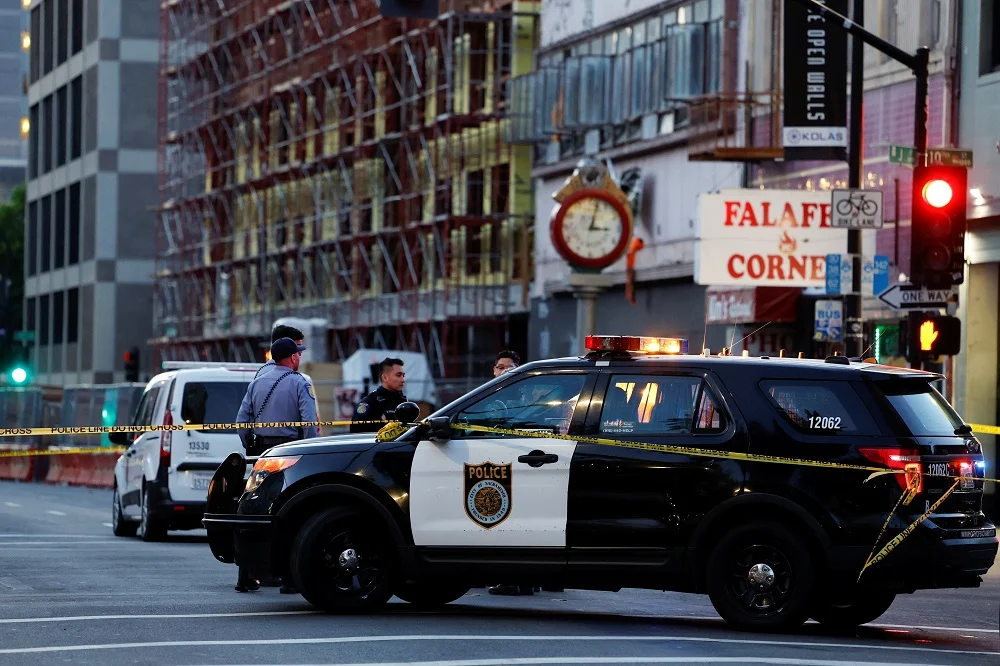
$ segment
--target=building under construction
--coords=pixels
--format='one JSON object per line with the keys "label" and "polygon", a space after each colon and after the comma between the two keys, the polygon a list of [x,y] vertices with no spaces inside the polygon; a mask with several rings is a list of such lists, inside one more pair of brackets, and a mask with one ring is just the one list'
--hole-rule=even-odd
{"label": "building under construction", "polygon": [[344,358],[360,347],[422,351],[440,376],[465,376],[486,373],[480,362],[506,345],[519,345],[526,336],[533,230],[531,147],[508,144],[509,81],[532,70],[540,2],[441,0],[441,15],[435,22],[382,18],[375,0],[170,0],[161,5],[161,50],[159,175],[162,200],[159,212],[154,334],[155,360],[261,361],[273,321],[286,315],[326,321],[331,358]]}

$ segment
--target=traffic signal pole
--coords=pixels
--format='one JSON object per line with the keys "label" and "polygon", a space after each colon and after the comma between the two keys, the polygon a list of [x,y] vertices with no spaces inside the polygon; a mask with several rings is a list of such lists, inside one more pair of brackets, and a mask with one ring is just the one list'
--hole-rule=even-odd
{"label": "traffic signal pole", "polygon": [[[840,26],[853,37],[851,115],[849,163],[849,187],[859,187],[863,168],[861,126],[860,120],[862,104],[863,82],[863,56],[863,44],[867,44],[909,68],[916,78],[914,140],[916,164],[924,164],[926,156],[927,144],[929,56],[930,50],[925,47],[918,48],[915,54],[910,54],[863,28],[860,23],[863,19],[863,0],[854,0],[854,21],[831,9],[817,0],[792,0],[823,17],[827,21]],[[847,328],[849,337],[851,316],[860,317],[862,313],[861,307],[859,257],[855,262],[853,293],[847,299],[846,308]],[[850,230],[848,237],[848,253],[861,252],[860,230]],[[863,339],[847,337],[847,356],[858,356],[862,350]]]}
{"label": "traffic signal pole", "polygon": [[[863,120],[864,42],[856,36],[852,36],[852,60],[850,107],[850,128],[848,162],[848,187],[853,190],[861,187],[864,169]],[[851,259],[853,267],[852,292],[845,297],[845,355],[849,357],[860,357],[864,352],[864,332],[863,299],[861,292],[863,262],[862,257],[862,238],[860,229],[849,229],[848,234],[847,253]],[[856,25],[864,25],[864,0],[853,0],[853,19]]]}

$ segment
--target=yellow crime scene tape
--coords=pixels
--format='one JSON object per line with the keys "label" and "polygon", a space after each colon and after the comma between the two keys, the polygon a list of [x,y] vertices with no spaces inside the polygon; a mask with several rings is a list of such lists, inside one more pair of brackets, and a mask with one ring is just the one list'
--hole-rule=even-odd
{"label": "yellow crime scene tape", "polygon": [[[916,527],[929,517],[959,485],[961,477],[887,469],[883,467],[716,450],[585,436],[560,435],[556,433],[462,424],[451,424],[452,429],[502,435],[562,440],[661,453],[787,465],[870,472],[864,483],[880,476],[892,474],[905,474],[909,476],[908,487],[888,516],[872,549],[873,554],[900,505],[909,505],[916,494],[918,476],[950,478],[956,481],[949,490],[918,518],[874,555],[870,555],[859,575],[859,580],[867,569],[882,561],[910,535]],[[132,433],[197,430],[202,431],[230,430],[247,428],[251,424],[241,423],[190,424],[166,425],[33,428],[0,428],[0,437],[103,434],[114,432]],[[378,424],[382,426],[376,434],[376,440],[382,442],[393,441],[411,428],[414,424],[379,421],[317,421],[313,422],[269,422],[252,424],[254,428],[342,427],[361,424]],[[70,449],[0,452],[0,458],[10,457],[118,452],[125,451],[122,447],[92,447]],[[1000,427],[975,424],[969,424],[975,433],[1000,434]],[[973,477],[976,482],[1000,483],[998,479]]]}

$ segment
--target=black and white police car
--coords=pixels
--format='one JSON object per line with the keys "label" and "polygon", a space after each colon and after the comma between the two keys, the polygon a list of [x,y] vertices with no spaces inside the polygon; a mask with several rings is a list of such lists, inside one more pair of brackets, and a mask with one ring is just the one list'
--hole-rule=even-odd
{"label": "black and white police car", "polygon": [[[440,604],[457,600],[472,587],[505,582],[607,591],[638,588],[707,593],[722,618],[743,628],[790,628],[812,618],[831,625],[854,626],[872,621],[887,610],[897,594],[933,587],[977,587],[998,553],[997,531],[981,510],[985,468],[979,441],[932,385],[940,375],[833,357],[825,360],[688,355],[685,340],[592,335],[587,356],[532,362],[496,379],[447,406],[390,442],[370,434],[322,438],[274,447],[257,460],[244,486],[244,458],[233,454],[213,477],[205,520],[213,555],[222,562],[240,561],[259,577],[284,576],[313,604],[332,611],[369,610],[384,604],[393,594],[411,603]],[[931,468],[957,477],[961,484],[903,543],[859,578],[887,518],[912,480],[915,498],[899,508],[878,548],[936,503],[956,480],[926,474]],[[867,481],[870,471],[767,463],[725,455],[732,453],[806,459],[926,473],[922,475],[886,474]],[[395,413],[403,423],[417,419],[416,405],[404,404]],[[688,446],[692,454],[657,451],[656,446]]]}

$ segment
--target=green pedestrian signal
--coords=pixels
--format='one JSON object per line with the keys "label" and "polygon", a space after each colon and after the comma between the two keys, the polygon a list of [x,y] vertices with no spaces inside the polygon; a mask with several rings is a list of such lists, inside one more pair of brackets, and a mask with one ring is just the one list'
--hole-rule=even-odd
{"label": "green pedestrian signal", "polygon": [[16,384],[22,384],[26,382],[28,378],[28,374],[24,367],[16,367],[11,371],[10,376],[12,381]]}

